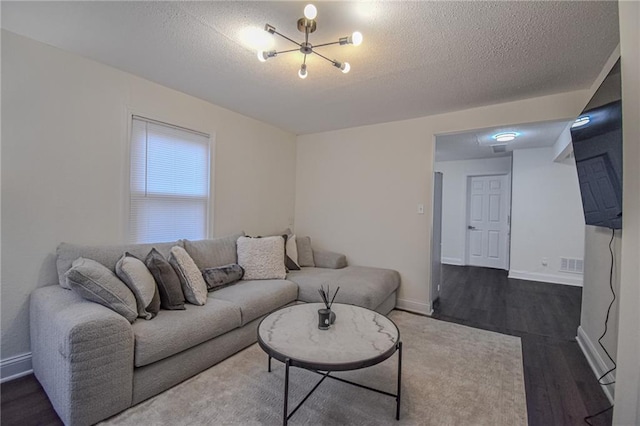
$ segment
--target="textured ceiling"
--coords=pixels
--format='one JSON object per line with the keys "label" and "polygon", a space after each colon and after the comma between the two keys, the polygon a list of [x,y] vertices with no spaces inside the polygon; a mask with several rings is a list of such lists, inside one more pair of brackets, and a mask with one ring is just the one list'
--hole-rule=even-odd
{"label": "textured ceiling", "polygon": [[[288,130],[302,134],[416,117],[589,87],[619,41],[617,2],[404,2],[316,2],[318,30],[309,38],[312,45],[333,41],[357,29],[365,35],[362,46],[330,46],[318,51],[333,59],[351,62],[351,72],[345,75],[316,56],[308,60],[309,77],[304,81],[296,77],[302,55],[296,52],[259,62],[242,37],[253,28],[258,34],[267,22],[289,37],[302,40],[295,24],[306,4],[298,2],[1,2],[2,28],[93,59]],[[279,50],[296,47],[277,38],[274,47]]]}
{"label": "textured ceiling", "polygon": [[[435,157],[436,161],[446,161],[491,158],[510,156],[512,151],[518,149],[540,148],[553,146],[562,132],[563,132],[570,122],[558,121],[530,123],[506,127],[487,128],[463,133],[436,136],[436,152]],[[506,144],[506,153],[494,153],[491,145],[502,144],[493,139],[494,135],[504,132],[514,132],[519,135],[516,139]]]}

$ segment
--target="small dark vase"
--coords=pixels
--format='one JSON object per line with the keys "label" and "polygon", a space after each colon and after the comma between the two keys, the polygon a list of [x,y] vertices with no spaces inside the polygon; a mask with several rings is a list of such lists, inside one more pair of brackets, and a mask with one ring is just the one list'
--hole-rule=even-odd
{"label": "small dark vase", "polygon": [[326,330],[329,329],[331,322],[331,316],[332,312],[328,309],[324,308],[326,309],[319,309],[318,312],[318,328],[322,330]]}

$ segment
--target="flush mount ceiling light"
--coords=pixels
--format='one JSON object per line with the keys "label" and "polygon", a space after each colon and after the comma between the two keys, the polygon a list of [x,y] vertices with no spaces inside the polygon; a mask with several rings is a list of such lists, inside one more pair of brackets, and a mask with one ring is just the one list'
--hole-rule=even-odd
{"label": "flush mount ceiling light", "polygon": [[590,116],[586,115],[585,116],[581,116],[577,118],[571,126],[571,128],[576,128],[581,127],[587,125],[590,121]]}
{"label": "flush mount ceiling light", "polygon": [[514,140],[518,135],[518,133],[512,132],[503,132],[505,133],[500,133],[493,136],[491,137],[494,139],[499,142],[508,142]]}
{"label": "flush mount ceiling light", "polygon": [[298,76],[303,80],[308,76],[306,61],[307,55],[314,54],[329,62],[344,73],[348,73],[351,65],[347,62],[340,62],[334,59],[331,59],[313,50],[322,47],[338,44],[342,45],[351,44],[357,46],[361,44],[363,40],[362,34],[356,31],[352,35],[340,38],[338,41],[320,44],[314,46],[309,41],[309,35],[317,30],[317,23],[315,19],[317,15],[317,10],[314,5],[308,4],[304,9],[304,16],[297,21],[297,27],[300,32],[304,33],[304,41],[299,43],[288,37],[276,31],[276,28],[269,24],[265,24],[265,31],[271,34],[275,34],[293,43],[298,47],[294,49],[279,51],[274,50],[266,51],[258,51],[257,55],[259,60],[263,62],[280,54],[300,51],[304,56],[303,62],[298,72]]}

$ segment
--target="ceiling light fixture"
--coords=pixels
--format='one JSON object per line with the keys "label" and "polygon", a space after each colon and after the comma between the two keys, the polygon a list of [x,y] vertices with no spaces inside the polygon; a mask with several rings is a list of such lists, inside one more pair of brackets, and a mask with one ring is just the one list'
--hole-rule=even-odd
{"label": "ceiling light fixture", "polygon": [[514,140],[518,135],[518,133],[512,132],[507,132],[503,133],[500,133],[493,136],[492,138],[499,142],[508,142]]}
{"label": "ceiling light fixture", "polygon": [[309,35],[317,30],[317,23],[315,19],[317,15],[317,10],[314,5],[308,4],[304,9],[304,16],[297,21],[297,27],[299,31],[304,33],[305,37],[304,41],[299,43],[288,37],[276,31],[276,28],[269,24],[265,24],[265,31],[271,34],[275,34],[289,41],[298,46],[299,48],[281,51],[258,51],[257,56],[260,61],[264,62],[269,58],[274,57],[280,54],[299,51],[304,55],[303,62],[298,72],[298,76],[303,80],[308,76],[306,61],[307,55],[314,54],[329,62],[346,74],[350,71],[350,64],[347,62],[341,62],[329,58],[315,51],[316,48],[337,44],[341,45],[352,44],[357,47],[362,43],[363,37],[361,33],[356,31],[352,35],[340,38],[337,42],[324,43],[314,46],[309,42]]}
{"label": "ceiling light fixture", "polygon": [[576,128],[581,127],[587,125],[590,121],[590,116],[586,115],[587,116],[581,116],[577,118],[571,126],[571,128]]}

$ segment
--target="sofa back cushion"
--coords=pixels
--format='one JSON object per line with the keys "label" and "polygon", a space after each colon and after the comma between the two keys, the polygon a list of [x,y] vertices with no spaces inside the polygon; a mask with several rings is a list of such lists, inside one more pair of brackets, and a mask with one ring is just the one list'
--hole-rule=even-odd
{"label": "sofa back cushion", "polygon": [[124,253],[128,252],[141,259],[145,258],[152,248],[155,248],[167,258],[172,247],[177,245],[183,247],[182,241],[175,242],[140,244],[119,245],[109,246],[89,246],[66,243],[61,243],[57,248],[57,257],[56,264],[60,286],[69,289],[66,282],[65,273],[71,268],[72,262],[81,257],[93,260],[103,265],[115,273],[115,266]]}
{"label": "sofa back cushion", "polygon": [[219,267],[226,265],[237,263],[237,241],[239,237],[244,236],[244,232],[229,236],[195,241],[183,240],[185,249],[200,270]]}

